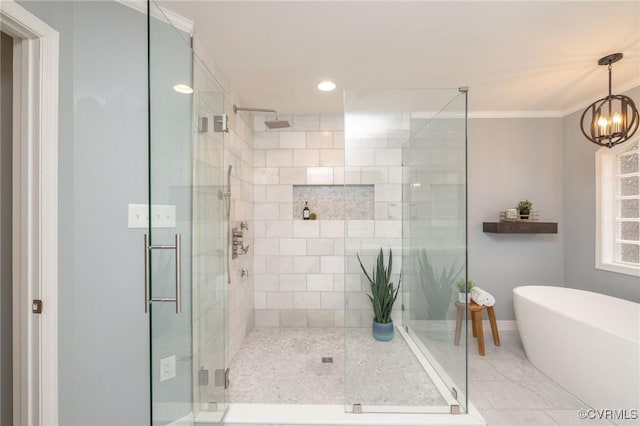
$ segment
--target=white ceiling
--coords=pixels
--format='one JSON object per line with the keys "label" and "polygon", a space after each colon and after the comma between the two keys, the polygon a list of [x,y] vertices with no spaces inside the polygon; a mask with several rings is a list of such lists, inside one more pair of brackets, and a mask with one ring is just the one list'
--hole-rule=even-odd
{"label": "white ceiling", "polygon": [[[607,94],[607,68],[596,64],[599,58],[613,52],[624,52],[624,59],[614,65],[613,81],[614,93],[640,85],[640,1],[443,1],[286,1],[175,1],[159,1],[160,5],[195,22],[195,36],[208,59],[216,64],[246,106],[277,109],[281,114],[343,112],[343,90],[365,89],[452,88],[469,85],[469,109],[473,112],[526,112],[531,115],[564,114],[578,110]],[[320,93],[315,87],[322,79],[332,79],[338,86],[333,93]]]}

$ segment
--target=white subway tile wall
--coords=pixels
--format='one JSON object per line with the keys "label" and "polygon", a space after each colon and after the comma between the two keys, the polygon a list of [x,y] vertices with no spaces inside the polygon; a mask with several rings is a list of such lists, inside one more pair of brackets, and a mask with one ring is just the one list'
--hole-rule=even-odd
{"label": "white subway tile wall", "polygon": [[[370,302],[363,291],[367,287],[355,255],[359,252],[364,263],[371,269],[378,251],[383,246],[386,254],[391,246],[398,259],[401,251],[402,220],[402,158],[401,143],[405,140],[403,130],[390,131],[386,137],[377,132],[373,138],[348,141],[345,150],[344,115],[297,115],[285,117],[293,125],[290,129],[267,130],[264,125],[265,115],[254,114],[254,129],[253,175],[254,183],[254,290],[255,327],[301,327],[368,326],[372,319]],[[327,221],[319,215],[318,220],[302,220],[302,209],[294,210],[293,185],[342,185],[346,183],[356,185],[373,185],[373,210],[369,220],[350,220],[341,213]],[[348,316],[344,315],[345,302],[348,304]],[[313,200],[309,199],[309,206],[313,212]]]}

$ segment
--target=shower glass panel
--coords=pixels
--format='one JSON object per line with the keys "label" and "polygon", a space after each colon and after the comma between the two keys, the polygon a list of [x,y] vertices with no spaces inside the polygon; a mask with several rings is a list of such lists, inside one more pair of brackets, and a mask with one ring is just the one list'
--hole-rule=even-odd
{"label": "shower glass panel", "polygon": [[[466,268],[466,214],[465,203],[466,137],[465,94],[455,89],[432,90],[378,90],[345,92],[345,219],[345,411],[350,412],[443,413],[464,412],[466,408],[466,339],[461,339],[460,346],[454,346],[455,316],[451,328],[445,318],[439,319],[438,342],[453,347],[444,349],[463,356],[457,362],[440,365],[413,327],[426,321],[427,315],[426,295],[422,277],[415,267],[418,255],[435,249],[439,260],[447,254],[459,262],[457,275],[464,277]],[[396,287],[402,277],[399,292],[391,313],[394,335],[390,341],[376,340],[372,334],[373,313],[370,284],[362,270],[358,257],[371,277],[381,249],[386,267],[392,255],[391,280]],[[348,196],[354,186],[372,187],[371,212],[359,206],[350,206],[357,198]],[[452,284],[446,283],[445,295],[438,302],[444,311],[455,311]],[[452,377],[465,379],[452,393]],[[426,192],[419,195],[409,192],[420,187]]]}
{"label": "shower glass panel", "polygon": [[191,49],[189,35],[175,28],[154,3],[149,3],[148,29],[149,45],[149,209],[148,263],[150,328],[151,417],[153,425],[206,423],[219,424],[225,405],[226,323],[226,290],[223,267],[225,230],[223,201],[219,198],[223,163],[223,134],[214,132],[214,119],[223,114],[223,94],[215,80]]}
{"label": "shower glass panel", "polygon": [[403,148],[403,270],[406,274],[402,296],[404,327],[446,385],[446,389],[453,389],[462,411],[467,410],[467,358],[466,321],[462,322],[458,341],[456,337],[456,315],[459,308],[462,318],[466,318],[466,299],[456,306],[457,290],[454,286],[456,279],[466,280],[466,93],[453,91],[450,99],[439,110],[413,114],[410,119],[410,138]]}
{"label": "shower glass panel", "polygon": [[211,73],[200,59],[194,54],[194,106],[193,129],[194,139],[193,164],[194,168],[192,193],[193,199],[193,292],[192,296],[193,316],[193,343],[194,415],[199,424],[220,423],[226,407],[226,368],[228,364],[227,305],[227,284],[225,272],[228,201],[222,194],[227,191],[224,164],[224,132],[220,130],[224,109],[224,96],[222,90]]}

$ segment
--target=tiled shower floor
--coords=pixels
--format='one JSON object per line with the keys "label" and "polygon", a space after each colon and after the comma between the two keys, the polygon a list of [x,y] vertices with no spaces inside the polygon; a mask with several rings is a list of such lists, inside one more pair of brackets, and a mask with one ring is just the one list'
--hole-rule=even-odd
{"label": "tiled shower floor", "polygon": [[[392,342],[378,342],[372,338],[370,329],[302,328],[258,328],[249,334],[230,366],[230,386],[228,390],[229,403],[299,404],[352,404],[396,406],[442,406],[446,403],[401,336],[397,332]],[[347,333],[347,368],[345,374],[345,333]],[[333,363],[322,363],[322,357],[333,357]],[[345,390],[348,397],[345,401]]]}
{"label": "tiled shower floor", "polygon": [[[300,404],[351,404],[359,402],[368,405],[439,406],[446,404],[398,332],[391,343],[375,342],[368,329],[347,330],[349,373],[345,376],[345,331],[341,329],[323,328],[264,328],[251,331],[230,367],[229,401],[239,403]],[[526,357],[517,331],[501,331],[501,346],[496,348],[490,338],[485,341],[486,356],[479,357],[475,340],[470,339],[469,358],[469,397],[490,425],[614,425],[606,420],[579,420],[577,410],[589,407],[533,367]],[[458,369],[458,357],[451,356],[451,332],[440,335],[418,333],[421,339],[446,369]],[[323,365],[322,357],[333,357],[333,363]],[[347,393],[350,401],[345,402],[345,377]]]}

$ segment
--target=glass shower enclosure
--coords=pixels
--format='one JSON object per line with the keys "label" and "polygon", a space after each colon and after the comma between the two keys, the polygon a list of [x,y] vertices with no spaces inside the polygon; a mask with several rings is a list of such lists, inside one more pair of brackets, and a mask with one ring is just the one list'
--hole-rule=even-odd
{"label": "glass shower enclosure", "polygon": [[[468,412],[466,321],[461,324],[462,337],[456,345],[456,313],[454,281],[466,278],[466,155],[467,89],[435,89],[431,90],[362,90],[345,92],[345,296],[345,408],[347,412],[412,413],[456,414]],[[386,265],[392,254],[391,280],[397,285],[401,278],[400,290],[391,315],[395,330],[393,340],[380,343],[371,337],[372,317],[369,282],[362,272],[358,257],[370,273],[382,249]],[[354,187],[369,194],[370,210],[350,206],[350,193]]]}
{"label": "glass shower enclosure", "polygon": [[175,28],[160,8],[148,1],[148,28],[149,138],[148,142],[149,170],[148,234],[145,238],[145,309],[149,312],[151,401],[151,423],[155,425],[204,423],[219,424],[225,409],[226,367],[227,363],[225,255],[227,200],[224,188],[224,93],[205,65],[192,51],[190,35]]}

